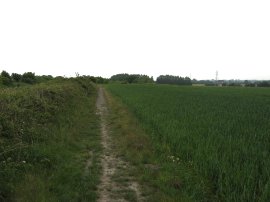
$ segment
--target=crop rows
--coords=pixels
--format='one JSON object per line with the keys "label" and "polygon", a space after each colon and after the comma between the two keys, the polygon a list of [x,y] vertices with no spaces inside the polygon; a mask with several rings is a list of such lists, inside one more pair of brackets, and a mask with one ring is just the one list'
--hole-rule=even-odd
{"label": "crop rows", "polygon": [[197,174],[203,176],[205,180],[210,182],[209,185],[214,195],[221,201],[267,201],[270,197],[270,94],[269,89],[245,88],[187,87],[182,87],[162,85],[108,85],[110,92],[119,97],[134,113],[142,125],[151,137],[158,151],[169,153],[180,158],[184,163],[192,165]]}

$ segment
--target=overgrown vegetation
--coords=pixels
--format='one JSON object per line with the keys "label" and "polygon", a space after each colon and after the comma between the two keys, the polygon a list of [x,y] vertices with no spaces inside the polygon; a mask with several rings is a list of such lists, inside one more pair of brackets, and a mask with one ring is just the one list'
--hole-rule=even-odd
{"label": "overgrown vegetation", "polygon": [[[89,78],[78,78],[74,79],[55,79],[48,82],[32,86],[28,86],[17,88],[2,88],[0,94],[0,201],[95,201],[97,196],[95,192],[98,181],[99,169],[98,157],[100,149],[98,118],[95,113],[96,90]],[[34,78],[32,74],[27,74],[24,76],[30,80]],[[13,74],[13,79],[21,76]],[[85,170],[87,164],[91,165]]]}
{"label": "overgrown vegetation", "polygon": [[[268,89],[240,88],[222,88],[210,87],[204,88],[148,85],[108,85],[107,89],[122,100],[137,117],[141,126],[146,130],[149,139],[155,150],[157,163],[174,173],[178,173],[171,179],[176,187],[175,194],[188,195],[192,200],[209,201],[208,197],[220,201],[268,201],[270,197],[270,173],[269,169],[270,165],[270,130],[269,126],[270,116],[270,94]],[[172,194],[168,180],[170,173],[159,179],[160,175],[153,175],[152,183],[163,193]],[[166,157],[169,157],[173,165],[166,164]],[[145,164],[149,163],[148,158],[145,158]],[[151,165],[155,161],[150,159]],[[194,185],[193,190],[190,184]],[[155,184],[156,179],[159,183]],[[137,153],[141,154],[139,149]]]}

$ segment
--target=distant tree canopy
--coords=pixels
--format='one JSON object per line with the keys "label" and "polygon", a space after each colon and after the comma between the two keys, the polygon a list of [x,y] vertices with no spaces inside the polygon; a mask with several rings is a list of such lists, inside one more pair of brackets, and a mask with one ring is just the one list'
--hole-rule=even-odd
{"label": "distant tree canopy", "polygon": [[3,70],[1,73],[2,78],[3,77],[7,77],[5,78],[11,79],[11,77],[9,73]]}
{"label": "distant tree canopy", "polygon": [[161,76],[157,77],[156,83],[161,84],[167,84],[184,85],[192,85],[191,79],[188,77],[182,77],[170,75],[159,75]]}
{"label": "distant tree canopy", "polygon": [[0,83],[3,85],[8,86],[12,85],[12,79],[9,73],[5,71],[2,71],[0,77]]}
{"label": "distant tree canopy", "polygon": [[12,79],[16,82],[20,82],[22,77],[22,75],[17,73],[12,73],[12,76],[11,74]]}
{"label": "distant tree canopy", "polygon": [[[36,75],[32,72],[25,72],[24,74],[12,73],[11,75],[7,72],[6,71],[2,71],[0,74],[0,86],[16,87],[28,84],[32,85],[35,84],[40,83],[47,82],[51,80],[60,81],[67,79],[69,79],[61,76],[54,77],[50,75],[41,75],[43,76]],[[89,76],[85,76],[87,75],[80,76],[77,72],[76,77],[78,77],[88,79],[89,79],[93,82],[99,84],[105,84],[109,82],[109,79],[104,78],[99,76],[100,77]]]}
{"label": "distant tree canopy", "polygon": [[[99,77],[89,76],[90,80],[95,83],[100,84],[106,84],[110,81],[108,79],[98,76]],[[87,77],[86,75],[85,77]]]}
{"label": "distant tree canopy", "polygon": [[109,79],[112,81],[117,81],[123,83],[154,83],[153,77],[150,77],[146,75],[136,74],[128,74],[124,73],[126,74],[118,74],[114,75]]}
{"label": "distant tree canopy", "polygon": [[35,76],[37,82],[39,83],[48,81],[54,79],[54,77],[50,75],[44,75],[40,76]]}
{"label": "distant tree canopy", "polygon": [[27,72],[22,75],[17,73],[12,73],[11,75],[7,72],[6,71],[2,71],[0,75],[0,85],[7,86],[14,86],[14,87],[23,85],[28,84],[34,84],[48,81],[54,79],[53,76],[49,75],[36,76],[35,73],[31,72]]}
{"label": "distant tree canopy", "polygon": [[37,80],[35,76],[35,73],[29,72],[24,73],[22,76],[22,80],[21,78],[22,82],[30,84],[33,84],[37,82]]}
{"label": "distant tree canopy", "polygon": [[259,83],[256,85],[259,87],[270,87],[270,81],[263,81]]}
{"label": "distant tree canopy", "polygon": [[[185,85],[200,84],[207,86],[233,86],[237,87],[241,86],[252,87],[270,87],[270,80],[217,80],[219,81],[213,80],[198,80],[194,79],[192,80],[188,77],[184,77],[169,75],[160,75],[155,82],[158,84],[164,84]],[[63,76],[54,77],[50,75],[46,75],[38,76],[34,74],[36,73],[31,72],[27,72],[23,74],[13,73],[11,75],[6,71],[2,71],[0,74],[0,86],[15,87],[26,85],[33,85],[33,84],[46,82],[52,80],[59,81],[71,78],[61,77]],[[89,79],[93,82],[97,84],[106,84],[110,82],[117,82],[126,84],[129,83],[155,83],[153,78],[146,75],[140,74],[129,74],[125,73],[113,75],[110,79],[105,78],[101,77],[89,76],[85,75],[81,76],[77,73],[76,76],[82,78]]]}

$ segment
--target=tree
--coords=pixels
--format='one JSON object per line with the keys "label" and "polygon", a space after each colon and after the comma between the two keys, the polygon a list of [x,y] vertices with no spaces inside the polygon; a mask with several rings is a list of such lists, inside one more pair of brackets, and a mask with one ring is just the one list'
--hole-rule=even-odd
{"label": "tree", "polygon": [[7,77],[0,76],[0,83],[6,86],[11,86],[12,84],[12,80],[7,78]]}
{"label": "tree", "polygon": [[23,74],[22,77],[22,82],[30,84],[33,84],[37,82],[36,80],[35,73],[29,72],[27,72]]}
{"label": "tree", "polygon": [[270,87],[270,81],[263,81],[259,83],[258,86],[261,87]]}
{"label": "tree", "polygon": [[137,75],[129,75],[127,78],[127,82],[130,83],[138,83],[136,82],[135,82],[138,77]]}
{"label": "tree", "polygon": [[53,76],[49,75],[44,75],[40,76],[35,76],[36,82],[40,83],[49,81],[53,79]]}
{"label": "tree", "polygon": [[19,82],[21,81],[22,77],[22,75],[20,74],[14,73],[13,72],[11,76],[14,81]]}
{"label": "tree", "polygon": [[154,83],[153,77],[150,78],[149,76],[140,74],[115,74],[117,75],[113,75],[110,79],[112,81],[117,81],[123,83]]}
{"label": "tree", "polygon": [[1,73],[1,76],[4,77],[11,79],[11,77],[9,73],[3,70]]}
{"label": "tree", "polygon": [[111,81],[115,81],[126,82],[128,81],[129,74],[115,74],[117,75],[113,75],[110,79]]}
{"label": "tree", "polygon": [[156,83],[157,82],[159,84],[166,84],[183,85],[192,85],[191,80],[189,77],[182,77],[170,75],[160,75],[157,79]]}
{"label": "tree", "polygon": [[8,72],[4,71],[2,71],[1,74],[0,78],[0,82],[4,85],[8,86],[12,85],[12,81],[11,77]]}

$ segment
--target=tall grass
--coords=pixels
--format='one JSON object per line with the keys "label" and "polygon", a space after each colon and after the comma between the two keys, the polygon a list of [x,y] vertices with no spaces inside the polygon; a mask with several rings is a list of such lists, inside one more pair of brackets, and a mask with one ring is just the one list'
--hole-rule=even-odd
{"label": "tall grass", "polygon": [[[88,79],[77,79],[59,80],[33,86],[14,88],[2,88],[0,94],[0,201],[93,201],[96,199],[95,189],[98,182],[98,166],[97,157],[99,149],[98,122],[95,112],[96,89]],[[84,175],[85,165],[90,157],[88,155],[90,149],[95,155],[91,157],[92,161],[91,174],[86,176]]]}
{"label": "tall grass", "polygon": [[270,93],[269,89],[246,88],[222,88],[210,87],[204,88],[149,85],[109,85],[107,88],[115,95],[121,98],[135,114],[150,136],[160,154],[166,153],[180,158],[181,162],[189,166],[199,175],[203,176],[206,181],[209,182],[209,187],[220,201],[267,201],[270,197],[270,99]]}

